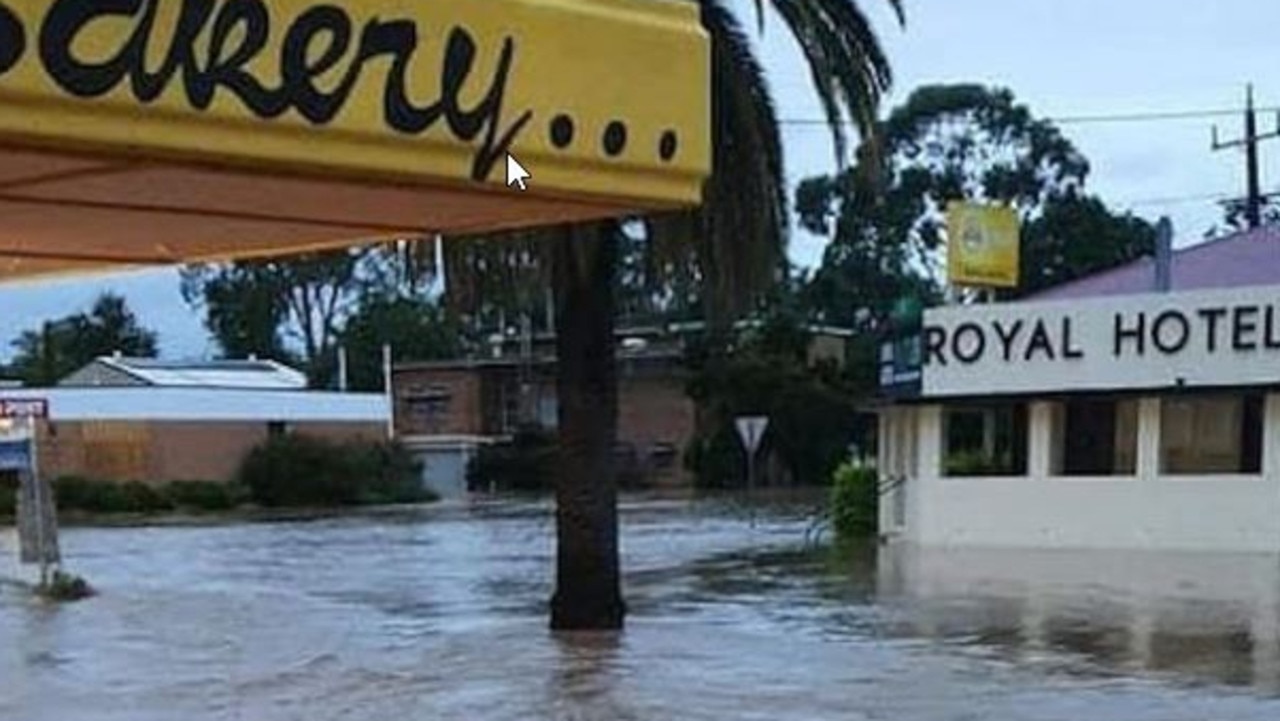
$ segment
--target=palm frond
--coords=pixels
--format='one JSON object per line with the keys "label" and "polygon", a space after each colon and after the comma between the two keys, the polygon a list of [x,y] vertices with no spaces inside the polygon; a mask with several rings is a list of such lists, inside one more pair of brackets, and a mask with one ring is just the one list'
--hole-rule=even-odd
{"label": "palm frond", "polygon": [[[877,34],[862,9],[851,0],[773,0],[773,5],[796,39],[810,69],[811,77],[831,130],[838,163],[842,168],[847,162],[848,136],[844,127],[846,120],[852,123],[860,136],[866,141],[874,137],[880,100],[892,83],[892,71]],[[900,22],[906,22],[901,0],[888,0]]]}

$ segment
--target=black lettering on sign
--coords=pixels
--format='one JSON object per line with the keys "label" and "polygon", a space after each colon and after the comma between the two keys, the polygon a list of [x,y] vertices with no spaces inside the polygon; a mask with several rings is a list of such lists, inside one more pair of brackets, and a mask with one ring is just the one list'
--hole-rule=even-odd
{"label": "black lettering on sign", "polygon": [[[1190,322],[1184,314],[1176,310],[1168,310],[1157,315],[1152,324],[1152,340],[1157,349],[1166,355],[1180,352],[1187,345],[1190,335]],[[1166,332],[1172,328],[1172,333]]]}
{"label": "black lettering on sign", "polygon": [[25,32],[20,20],[7,6],[0,4],[0,74],[7,72],[20,60],[25,50],[26,43]]}
{"label": "black lettering on sign", "polygon": [[1061,321],[1063,358],[1070,359],[1078,359],[1084,357],[1084,350],[1072,344],[1072,323],[1070,317],[1063,317]]}
{"label": "black lettering on sign", "polygon": [[1217,341],[1218,321],[1227,314],[1227,309],[1223,307],[1201,308],[1196,313],[1206,321],[1207,338],[1206,347],[1209,353],[1215,352],[1217,347]]}
{"label": "black lettering on sign", "polygon": [[[301,115],[316,124],[328,123],[336,116],[359,77],[363,61],[350,63],[338,86],[327,94],[315,88],[314,80],[334,68],[349,50],[352,38],[351,22],[342,10],[332,5],[311,7],[299,17],[289,29],[282,48],[282,83],[292,94],[291,101]],[[324,42],[323,49],[317,57],[309,60],[309,50],[318,37]]]}
{"label": "black lettering on sign", "polygon": [[1136,317],[1136,327],[1126,327],[1125,322],[1125,317],[1123,313],[1116,313],[1114,317],[1113,350],[1113,356],[1119,357],[1122,353],[1125,340],[1132,340],[1135,347],[1136,355],[1143,356],[1145,348],[1145,313],[1139,312]]}
{"label": "black lettering on sign", "polygon": [[1007,362],[1011,361],[1013,342],[1023,327],[1023,321],[1019,319],[1014,321],[1011,326],[1005,328],[999,320],[993,321],[993,327],[999,340],[1000,340],[1003,360]]}
{"label": "black lettering on sign", "polygon": [[1280,349],[1280,327],[1278,327],[1275,309],[1275,305],[1269,305],[1265,307],[1264,320],[1264,344],[1267,349]]}
{"label": "black lettering on sign", "polygon": [[[280,87],[267,86],[248,68],[262,55],[272,35],[271,17],[263,0],[183,0],[164,62],[154,72],[147,69],[148,43],[164,39],[155,29],[160,0],[53,0],[39,32],[39,53],[46,72],[57,86],[74,97],[91,98],[107,94],[128,80],[133,95],[146,104],[162,95],[180,71],[187,100],[194,109],[207,110],[220,90],[231,94],[258,118],[273,119],[292,109],[312,124],[325,125],[340,114],[370,61],[385,56],[392,60],[383,80],[383,116],[388,128],[413,136],[433,129],[442,119],[450,135],[476,147],[469,175],[478,182],[486,179],[534,114],[527,109],[508,122],[503,115],[507,84],[517,53],[513,38],[503,38],[491,78],[473,75],[480,51],[474,38],[462,27],[451,28],[443,44],[439,97],[420,104],[410,98],[407,83],[420,40],[414,22],[373,19],[365,24],[355,45],[355,26],[339,5],[316,5],[294,19],[284,32],[280,55]],[[132,30],[110,56],[87,62],[74,54],[76,38],[96,21],[110,18],[132,20]],[[9,68],[22,55],[23,29],[15,16],[0,4],[0,73]],[[315,81],[334,71],[338,80],[330,90],[318,88]],[[476,96],[475,85],[484,91],[472,107],[463,107],[462,96]],[[198,38],[208,31],[203,57],[197,57]]]}
{"label": "black lettering on sign", "polygon": [[[982,329],[978,324],[971,322],[966,322],[959,325],[952,334],[951,344],[952,356],[961,362],[967,364],[972,364],[981,358],[985,351],[986,345],[986,337]],[[973,339],[966,345],[964,336],[968,336]]]}
{"label": "black lettering on sign", "polygon": [[1024,360],[1031,361],[1038,351],[1044,354],[1048,360],[1055,360],[1055,355],[1051,339],[1043,319],[1037,321],[1030,340],[1024,354]]}
{"label": "black lettering on sign", "polygon": [[1232,328],[1232,348],[1237,351],[1249,351],[1256,350],[1258,346],[1256,338],[1258,327],[1256,319],[1260,309],[1256,306],[1238,306],[1233,309]]}
{"label": "black lettering on sign", "polygon": [[945,366],[947,362],[945,355],[946,333],[945,328],[934,326],[924,327],[924,365],[932,365],[936,361],[939,366]]}

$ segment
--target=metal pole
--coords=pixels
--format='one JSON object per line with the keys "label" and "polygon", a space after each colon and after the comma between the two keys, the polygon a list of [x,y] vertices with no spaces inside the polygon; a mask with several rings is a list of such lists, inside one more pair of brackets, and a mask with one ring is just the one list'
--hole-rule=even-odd
{"label": "metal pole", "polygon": [[748,450],[747,457],[747,468],[749,520],[750,527],[754,528],[756,523],[756,519],[754,499],[755,473],[754,450]]}
{"label": "metal pole", "polygon": [[28,471],[31,477],[33,502],[35,518],[36,544],[40,570],[40,589],[47,589],[49,582],[49,564],[46,552],[47,542],[46,538],[47,530],[45,526],[45,491],[38,472],[37,445],[35,434],[35,427],[32,419],[26,418],[24,422],[29,448],[30,467]]}
{"label": "metal pole", "polygon": [[388,440],[394,440],[396,431],[395,422],[395,409],[393,379],[393,364],[392,347],[389,343],[383,345],[382,351],[383,357],[384,390],[387,406],[387,434]]}

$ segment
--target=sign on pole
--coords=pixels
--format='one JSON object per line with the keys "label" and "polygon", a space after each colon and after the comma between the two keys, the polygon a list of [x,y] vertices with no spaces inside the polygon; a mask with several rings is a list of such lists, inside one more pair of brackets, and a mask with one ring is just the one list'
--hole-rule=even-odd
{"label": "sign on pole", "polygon": [[[746,452],[747,460],[747,488],[749,494],[755,487],[755,457],[763,436],[768,426],[768,418],[763,416],[744,416],[735,418],[735,424],[738,434]],[[755,526],[755,511],[753,506],[751,512],[751,526]]]}
{"label": "sign on pole", "polygon": [[947,210],[947,259],[948,279],[953,285],[984,288],[1017,287],[1019,279],[1019,220],[1013,209],[1006,206],[960,202],[949,203]]}
{"label": "sign on pole", "polygon": [[749,457],[753,457],[758,449],[762,438],[768,426],[768,418],[763,416],[744,416],[735,419],[736,430]]}
{"label": "sign on pole", "polygon": [[17,472],[19,479],[17,498],[17,523],[20,563],[40,565],[42,584],[47,580],[49,567],[60,563],[60,551],[57,534],[56,510],[52,490],[38,475],[37,442],[35,419],[48,418],[48,403],[45,399],[0,398],[0,470]]}
{"label": "sign on pole", "polygon": [[43,419],[48,417],[48,403],[46,399],[38,398],[0,398],[0,418],[7,419]]}

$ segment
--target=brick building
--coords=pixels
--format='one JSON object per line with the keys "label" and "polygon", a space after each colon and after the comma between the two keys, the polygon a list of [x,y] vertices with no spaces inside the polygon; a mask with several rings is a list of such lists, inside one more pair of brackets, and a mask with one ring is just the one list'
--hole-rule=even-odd
{"label": "brick building", "polygon": [[3,389],[4,398],[39,398],[48,401],[49,418],[38,427],[38,455],[41,475],[49,479],[71,474],[101,480],[159,483],[176,480],[231,480],[247,452],[274,434],[299,433],[333,440],[386,439],[388,432],[388,403],[383,395],[305,391],[305,377],[293,369],[267,361],[178,362],[114,357],[99,359],[69,376],[55,389]]}
{"label": "brick building", "polygon": [[[428,485],[447,495],[464,491],[466,465],[480,446],[510,437],[524,424],[532,423],[549,430],[557,426],[557,409],[554,360],[543,355],[527,360],[506,357],[403,364],[394,368],[394,410],[398,436],[425,461]],[[683,486],[690,480],[680,457],[695,431],[695,406],[685,393],[686,374],[678,352],[667,350],[620,351],[618,363],[618,452],[622,470],[641,485],[655,487]]]}

